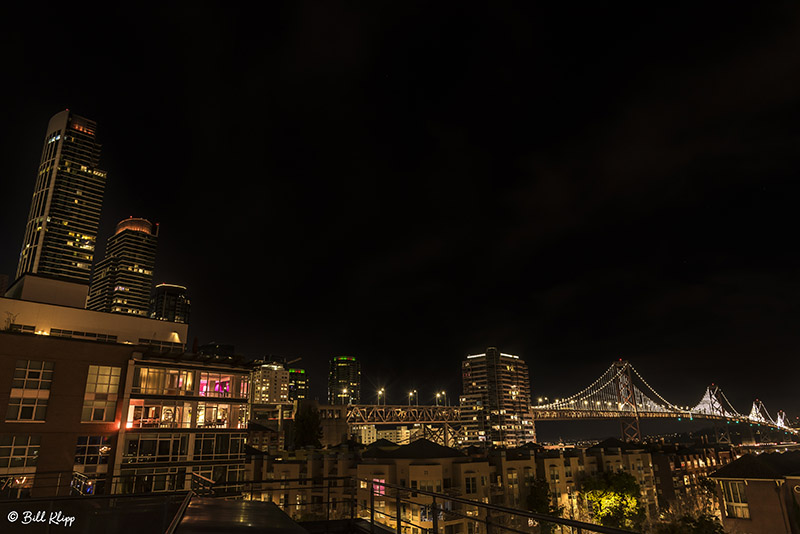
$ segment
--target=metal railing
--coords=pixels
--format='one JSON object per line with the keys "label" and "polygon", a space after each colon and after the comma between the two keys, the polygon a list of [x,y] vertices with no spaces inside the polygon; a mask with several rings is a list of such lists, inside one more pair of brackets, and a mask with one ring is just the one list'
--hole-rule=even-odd
{"label": "metal railing", "polygon": [[[391,528],[396,534],[501,534],[505,532],[517,534],[636,534],[629,530],[599,525],[573,519],[532,512],[443,493],[395,485],[379,481],[346,477],[318,477],[237,482],[234,486],[242,488],[241,497],[247,500],[263,500],[275,503],[296,521],[347,519],[365,519],[372,534],[378,529],[384,531]],[[231,495],[230,484],[213,485],[213,490],[218,496]]]}
{"label": "metal railing", "polygon": [[[485,491],[477,500],[460,496],[454,491],[445,493],[397,485],[378,480],[361,479],[347,476],[280,478],[251,481],[236,481],[218,482],[197,473],[191,473],[190,485],[186,488],[182,483],[180,493],[185,499],[169,526],[174,532],[193,495],[230,499],[273,502],[294,520],[302,523],[313,522],[360,521],[371,533],[392,531],[396,534],[601,534],[636,534],[629,530],[599,525],[574,519],[533,512],[487,502],[502,495]],[[104,489],[111,493],[120,486],[114,482],[117,477],[109,477]],[[156,492],[142,493],[135,491],[131,494],[118,496],[158,496]],[[137,482],[127,486],[133,491],[145,485]],[[109,496],[90,495],[101,499]],[[80,493],[73,487],[73,494]],[[129,483],[131,475],[125,475]]]}

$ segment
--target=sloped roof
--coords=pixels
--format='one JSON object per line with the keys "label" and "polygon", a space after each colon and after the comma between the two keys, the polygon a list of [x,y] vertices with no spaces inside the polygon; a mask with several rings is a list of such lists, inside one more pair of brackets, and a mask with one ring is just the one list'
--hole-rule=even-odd
{"label": "sloped roof", "polygon": [[426,439],[419,439],[408,445],[399,446],[393,449],[376,447],[365,450],[362,456],[366,458],[409,459],[429,459],[459,457],[465,456],[464,453],[452,448],[442,446]]}
{"label": "sloped roof", "polygon": [[401,446],[385,438],[381,438],[370,444],[369,447],[382,448],[390,447],[391,448],[398,447]]}
{"label": "sloped roof", "polygon": [[800,473],[800,451],[791,451],[793,452],[755,454],[749,453],[708,475],[713,478],[769,479],[779,479],[786,476]]}

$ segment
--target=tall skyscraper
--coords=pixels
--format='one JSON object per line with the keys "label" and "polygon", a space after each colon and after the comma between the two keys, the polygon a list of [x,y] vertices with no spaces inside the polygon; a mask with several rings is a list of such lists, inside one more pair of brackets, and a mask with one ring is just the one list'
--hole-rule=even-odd
{"label": "tall skyscraper", "polygon": [[89,283],[106,180],[106,172],[98,168],[101,147],[96,138],[96,123],[65,110],[54,115],[49,122],[35,185],[16,275],[18,279],[26,274],[37,274],[85,284]]}
{"label": "tall skyscraper", "polygon": [[119,222],[114,234],[109,238],[105,256],[96,266],[92,278],[87,305],[88,310],[127,314],[149,317],[150,295],[155,262],[158,228],[145,219],[131,218]]}
{"label": "tall skyscraper", "polygon": [[190,301],[187,296],[187,288],[183,286],[163,283],[155,286],[150,302],[150,318],[181,323],[188,324],[190,311]]}
{"label": "tall skyscraper", "polygon": [[331,359],[328,381],[328,403],[332,405],[337,405],[358,404],[360,400],[361,370],[360,365],[355,357],[347,356],[338,356]]}
{"label": "tall skyscraper", "polygon": [[302,400],[308,398],[308,385],[309,387],[306,370],[301,368],[288,368],[289,376],[289,401]]}
{"label": "tall skyscraper", "polygon": [[478,445],[508,447],[516,447],[535,440],[535,429],[531,407],[530,382],[527,364],[517,356],[501,353],[495,347],[490,347],[482,354],[468,356],[462,363],[462,372],[463,394],[460,400],[462,424],[465,430],[466,438],[464,445]]}

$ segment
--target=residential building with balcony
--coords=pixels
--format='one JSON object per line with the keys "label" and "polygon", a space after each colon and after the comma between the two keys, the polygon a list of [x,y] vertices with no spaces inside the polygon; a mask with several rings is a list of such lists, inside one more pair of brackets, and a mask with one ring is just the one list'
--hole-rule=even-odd
{"label": "residential building with balcony", "polygon": [[123,406],[125,416],[119,438],[121,446],[116,450],[115,465],[121,477],[114,492],[183,490],[193,474],[218,482],[233,483],[244,479],[245,447],[248,420],[249,366],[235,359],[195,354],[160,354],[135,352],[128,363],[127,375],[129,379]]}
{"label": "residential building with balcony", "polygon": [[6,415],[0,423],[0,486],[5,497],[66,495],[74,490],[84,493],[184,490],[194,474],[212,480],[241,480],[244,467],[244,446],[247,418],[248,368],[233,360],[194,355],[147,352],[147,347],[0,331],[0,412]]}

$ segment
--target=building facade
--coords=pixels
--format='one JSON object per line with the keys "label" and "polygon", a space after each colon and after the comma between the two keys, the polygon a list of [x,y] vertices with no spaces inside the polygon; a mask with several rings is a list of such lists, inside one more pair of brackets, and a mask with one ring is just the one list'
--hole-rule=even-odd
{"label": "building facade", "polygon": [[135,351],[127,363],[127,380],[122,405],[124,415],[114,462],[118,474],[113,491],[119,493],[181,490],[189,488],[193,477],[212,481],[217,484],[235,484],[244,478],[245,443],[248,423],[249,367],[229,358],[184,353],[173,356]]}
{"label": "building facade", "polygon": [[126,380],[127,363],[132,351],[130,346],[0,331],[0,413],[4,414],[0,426],[0,498],[41,497],[69,494],[73,473],[81,473],[102,486],[104,480],[114,476],[113,450],[117,448],[123,396],[122,386]]}
{"label": "building facade", "polygon": [[704,483],[706,478],[713,472],[732,461],[735,457],[730,445],[714,445],[706,444],[687,446],[669,444],[649,447],[652,456],[654,475],[660,508],[698,506],[707,498],[708,492]]}
{"label": "building facade", "polygon": [[273,362],[256,362],[253,368],[251,376],[252,387],[251,396],[251,402],[254,404],[265,404],[286,403],[290,402],[289,396],[290,372],[281,364]]}
{"label": "building facade", "polygon": [[339,356],[333,358],[330,363],[328,379],[328,403],[332,405],[360,404],[361,372],[360,363],[355,357],[349,356]]}
{"label": "building facade", "polygon": [[187,294],[187,288],[180,285],[162,283],[155,286],[151,298],[149,311],[151,319],[155,319],[180,323],[189,323],[190,311],[191,304]]}
{"label": "building facade", "polygon": [[746,532],[750,534],[800,534],[800,450],[780,453],[746,454],[711,474],[710,478],[716,482],[722,510],[722,521],[726,532]]}
{"label": "building facade", "polygon": [[309,385],[306,370],[299,368],[288,368],[289,378],[289,400],[293,402],[307,399],[308,397]]}
{"label": "building facade", "polygon": [[193,476],[226,483],[241,480],[244,467],[244,444],[246,435],[249,370],[237,362],[182,353],[172,355],[148,352],[146,347],[0,331],[0,412],[6,415],[0,425],[0,496],[6,498],[63,496],[72,493],[124,493],[189,489]]}
{"label": "building facade", "polygon": [[96,138],[97,127],[95,122],[65,110],[51,117],[47,128],[16,274],[17,280],[26,274],[36,274],[85,284],[89,282],[106,182],[106,172],[98,168],[101,147]]}
{"label": "building facade", "polygon": [[109,238],[104,258],[95,267],[86,308],[97,311],[149,317],[151,288],[155,263],[158,232],[158,224],[154,225],[145,219],[131,217],[117,224],[114,235]]}
{"label": "building facade", "polygon": [[490,347],[484,354],[470,355],[462,363],[462,381],[463,393],[460,399],[462,425],[465,430],[465,446],[475,445],[507,447],[516,447],[536,440],[531,403],[530,384],[528,368],[524,361],[517,356],[501,353],[494,347]]}

